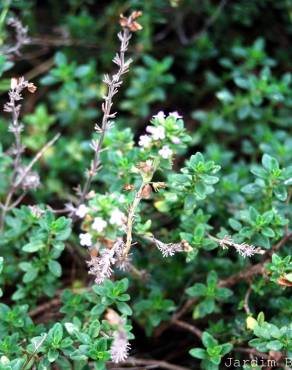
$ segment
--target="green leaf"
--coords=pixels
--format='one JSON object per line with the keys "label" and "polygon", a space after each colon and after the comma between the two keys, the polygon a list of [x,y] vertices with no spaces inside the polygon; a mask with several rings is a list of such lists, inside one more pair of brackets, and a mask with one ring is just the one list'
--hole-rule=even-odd
{"label": "green leaf", "polygon": [[26,283],[33,281],[37,276],[39,271],[37,268],[32,267],[24,274],[23,278],[23,282]]}
{"label": "green leaf", "polygon": [[268,342],[267,345],[266,345],[269,350],[274,351],[279,351],[283,348],[283,344],[278,340],[275,340]]}
{"label": "green leaf", "polygon": [[274,188],[274,193],[277,199],[281,200],[279,201],[284,201],[286,200],[288,195],[287,188],[284,186],[276,186],[278,187]]}
{"label": "green leaf", "polygon": [[262,158],[262,164],[264,168],[271,172],[274,170],[275,170],[279,169],[279,165],[278,161],[274,158],[267,154],[264,154]]}
{"label": "green leaf", "polygon": [[202,342],[206,348],[210,348],[214,347],[218,345],[218,342],[212,335],[205,331],[202,336]]}
{"label": "green leaf", "polygon": [[192,357],[200,359],[205,359],[207,356],[206,351],[204,349],[200,348],[194,348],[189,351],[189,352]]}
{"label": "green leaf", "polygon": [[192,297],[196,297],[205,296],[207,291],[207,287],[203,284],[202,283],[198,283],[193,286],[186,289],[186,293],[190,296]]}
{"label": "green leaf", "polygon": [[224,356],[232,350],[233,346],[233,345],[229,343],[224,343],[226,344],[222,344],[221,347],[221,355]]}
{"label": "green leaf", "polygon": [[215,287],[217,284],[218,280],[218,276],[216,272],[215,271],[211,271],[211,273],[210,271],[207,277],[207,283],[208,287]]}
{"label": "green leaf", "polygon": [[129,305],[124,302],[116,302],[116,305],[119,311],[124,315],[129,316],[133,314],[132,310]]}
{"label": "green leaf", "polygon": [[22,247],[22,250],[29,253],[33,253],[45,247],[45,245],[43,241],[37,240],[33,240],[35,241],[32,241]]}
{"label": "green leaf", "polygon": [[50,260],[48,264],[49,269],[52,274],[57,277],[60,277],[62,274],[62,268],[60,264],[58,264],[60,263],[54,260]]}
{"label": "green leaf", "polygon": [[50,362],[52,363],[53,362],[57,359],[59,355],[58,351],[57,351],[53,349],[49,349],[47,356],[47,357],[49,361]]}

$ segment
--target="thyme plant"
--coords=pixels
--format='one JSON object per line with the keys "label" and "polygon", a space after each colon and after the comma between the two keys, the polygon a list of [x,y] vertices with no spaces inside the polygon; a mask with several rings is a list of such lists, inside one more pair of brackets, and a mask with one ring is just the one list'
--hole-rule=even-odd
{"label": "thyme plant", "polygon": [[[291,74],[284,72],[274,74],[275,60],[266,53],[264,43],[260,38],[246,47],[238,38],[229,50],[216,48],[209,37],[209,28],[222,21],[222,27],[238,18],[238,8],[224,0],[216,7],[210,3],[195,11],[211,14],[197,35],[188,32],[188,13],[193,14],[191,2],[155,0],[141,5],[144,11],[131,11],[129,16],[120,15],[118,37],[119,47],[113,61],[117,69],[101,79],[98,62],[76,54],[75,48],[96,49],[96,38],[104,23],[100,18],[96,24],[90,12],[92,1],[69,0],[63,39],[42,39],[42,47],[58,47],[61,40],[65,48],[23,76],[19,72],[18,63],[29,56],[23,53],[39,42],[15,16],[16,11],[25,18],[32,10],[32,0],[20,6],[8,1],[0,5],[0,85],[3,102],[3,117],[0,122],[0,370],[56,369],[75,370],[133,368],[159,368],[172,370],[241,368],[246,369],[274,368],[288,370],[292,365],[291,287],[292,283],[290,204],[292,191],[291,140],[288,132],[291,107]],[[174,78],[185,72],[190,79],[199,63],[219,59],[215,71],[205,70],[204,84],[195,94],[192,83]],[[167,55],[160,59],[150,55],[152,41],[161,42],[172,34],[177,36],[181,49],[172,51],[176,58]],[[107,27],[116,29],[113,15],[129,6],[113,0],[104,10]],[[258,13],[258,0],[252,10],[246,10],[251,21]],[[230,11],[230,20],[219,16],[227,6]],[[110,59],[105,50],[100,58],[107,67]],[[213,97],[211,106],[203,104],[206,97]],[[153,37],[152,33],[158,23],[162,29]],[[135,67],[127,56],[128,52],[135,56]],[[223,72],[221,77],[215,75],[218,65]],[[163,4],[167,12],[162,16],[159,10]],[[195,95],[201,99],[193,109]],[[96,107],[96,98],[101,101],[101,110]],[[291,10],[283,0],[282,8]],[[240,0],[239,9],[245,9]]]}

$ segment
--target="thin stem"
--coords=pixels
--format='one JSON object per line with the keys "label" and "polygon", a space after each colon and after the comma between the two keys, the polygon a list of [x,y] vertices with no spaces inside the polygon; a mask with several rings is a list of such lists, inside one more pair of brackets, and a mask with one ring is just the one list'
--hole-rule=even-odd
{"label": "thin stem", "polygon": [[111,111],[113,104],[113,97],[118,93],[118,89],[121,85],[123,81],[121,79],[122,75],[128,72],[129,66],[132,60],[125,61],[125,54],[128,48],[129,41],[131,37],[131,34],[128,28],[124,28],[122,32],[118,34],[119,39],[121,42],[119,53],[116,56],[113,61],[119,66],[118,72],[110,77],[105,75],[104,82],[108,85],[108,90],[107,94],[104,98],[104,103],[103,101],[102,108],[103,114],[101,127],[96,126],[96,130],[100,135],[98,141],[93,143],[94,157],[90,169],[88,173],[87,179],[81,192],[80,198],[78,204],[79,205],[83,203],[89,191],[92,182],[94,177],[97,173],[100,165],[100,154],[102,147],[105,135],[110,123],[110,119],[114,118],[116,114]]}
{"label": "thin stem", "polygon": [[203,333],[202,332],[202,331],[193,325],[190,324],[184,321],[180,320],[173,320],[172,322],[174,325],[182,328],[189,331],[194,334],[200,339],[201,339]]}
{"label": "thin stem", "polygon": [[127,256],[130,250],[132,243],[132,232],[134,219],[137,208],[139,205],[142,198],[142,195],[144,187],[149,183],[147,182],[142,181],[142,182],[139,189],[136,193],[132,204],[129,210],[127,221],[126,232],[126,240],[125,247],[123,253],[124,256]]}
{"label": "thin stem", "polygon": [[[0,231],[3,230],[5,217],[7,212],[15,206],[19,204],[25,194],[21,195],[11,206],[11,201],[15,193],[19,188],[21,185],[23,181],[30,171],[34,165],[52,145],[57,141],[60,136],[60,134],[56,134],[54,138],[44,145],[44,146],[35,156],[24,170],[17,180],[14,179],[15,183],[13,181],[9,191],[4,204],[1,206],[2,210],[2,213],[0,219]],[[15,176],[15,172],[13,177],[14,178]]]}

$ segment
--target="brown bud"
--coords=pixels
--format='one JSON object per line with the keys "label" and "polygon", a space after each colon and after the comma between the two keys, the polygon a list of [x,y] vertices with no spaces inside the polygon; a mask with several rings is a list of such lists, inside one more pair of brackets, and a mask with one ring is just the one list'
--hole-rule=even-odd
{"label": "brown bud", "polygon": [[191,245],[185,240],[183,240],[182,239],[181,244],[182,247],[185,252],[191,252],[193,249]]}
{"label": "brown bud", "polygon": [[105,319],[110,323],[108,324],[115,325],[120,325],[121,323],[121,319],[117,312],[110,308],[108,308],[106,313],[105,315]]}
{"label": "brown bud", "polygon": [[100,239],[99,237],[99,241],[109,249],[111,249],[114,244],[114,241],[112,240],[101,237]]}
{"label": "brown bud", "polygon": [[288,281],[290,280],[285,279],[285,277],[280,277],[277,281],[279,285],[290,287],[292,287],[292,282]]}
{"label": "brown bud", "polygon": [[123,191],[128,191],[129,192],[134,190],[135,189],[134,185],[130,184],[125,184],[123,188],[125,190]]}
{"label": "brown bud", "polygon": [[142,16],[143,12],[142,14],[142,11],[133,11],[131,15],[132,19],[134,20],[141,16]]}
{"label": "brown bud", "polygon": [[151,195],[152,191],[152,189],[151,185],[147,184],[143,187],[141,195],[143,199],[149,199]]}
{"label": "brown bud", "polygon": [[120,24],[122,28],[128,28],[131,32],[135,32],[142,29],[142,27],[138,22],[134,21],[143,14],[142,13],[141,11],[134,11],[128,18],[126,17],[122,14],[120,16]]}
{"label": "brown bud", "polygon": [[137,168],[141,170],[143,172],[147,174],[148,174],[152,173],[153,169],[152,163],[151,161],[148,161],[144,162],[140,162],[137,164]]}
{"label": "brown bud", "polygon": [[90,256],[93,257],[97,257],[98,255],[99,254],[97,249],[95,248],[91,248],[90,251]]}
{"label": "brown bud", "polygon": [[30,93],[36,93],[34,92],[38,89],[37,88],[33,83],[28,83],[27,88]]}

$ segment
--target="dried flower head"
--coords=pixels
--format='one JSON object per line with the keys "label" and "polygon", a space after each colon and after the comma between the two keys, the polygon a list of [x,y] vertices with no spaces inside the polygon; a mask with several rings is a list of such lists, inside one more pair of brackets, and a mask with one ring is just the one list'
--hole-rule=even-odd
{"label": "dried flower head", "polygon": [[117,260],[122,254],[123,247],[124,245],[123,240],[119,238],[112,246],[111,248],[106,248],[100,252],[100,256],[91,256],[91,259],[87,263],[89,267],[89,274],[94,275],[95,277],[95,282],[98,284],[102,284],[105,279],[110,277],[113,271],[112,268],[115,264]]}
{"label": "dried flower head", "polygon": [[129,343],[126,331],[121,328],[114,332],[113,337],[113,341],[110,350],[111,357],[113,362],[116,363],[124,362],[127,359],[129,355],[130,344]]}
{"label": "dried flower head", "polygon": [[170,257],[174,255],[175,253],[184,251],[183,250],[183,248],[182,243],[165,243],[153,237],[151,238],[158,249],[161,253],[162,253],[163,257]]}
{"label": "dried flower head", "polygon": [[135,32],[141,30],[142,28],[142,27],[137,21],[136,23],[136,19],[143,15],[141,11],[134,11],[128,18],[126,17],[122,14],[120,16],[120,24],[122,28],[126,28],[130,30],[131,32]]}
{"label": "dried flower head", "polygon": [[226,235],[225,235],[223,239],[220,239],[212,238],[217,241],[220,246],[224,249],[228,249],[228,247],[232,247],[244,258],[253,256],[255,254],[264,254],[264,252],[261,248],[257,248],[252,245],[250,245],[246,243],[235,243],[230,236]]}

